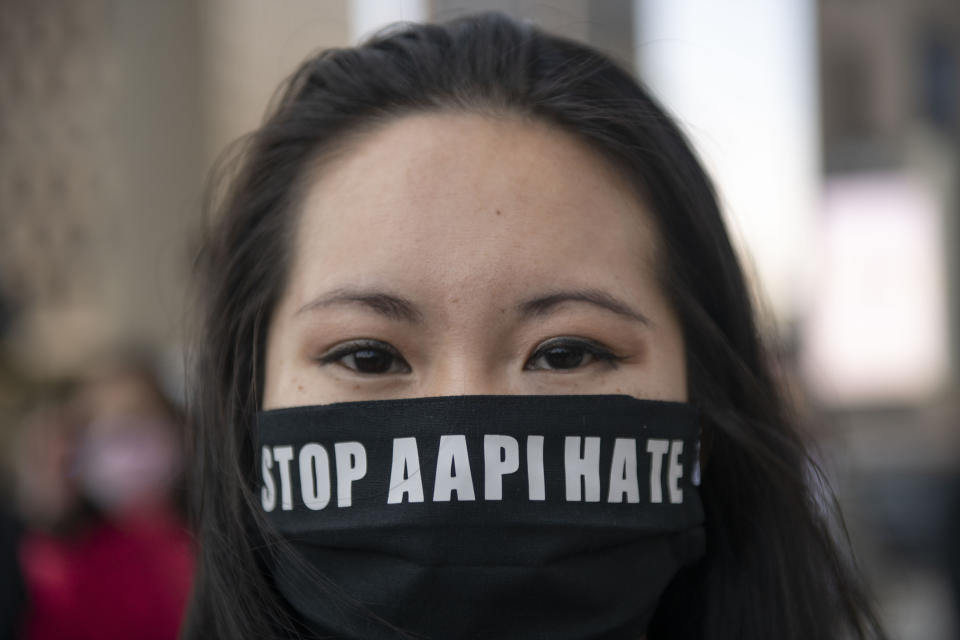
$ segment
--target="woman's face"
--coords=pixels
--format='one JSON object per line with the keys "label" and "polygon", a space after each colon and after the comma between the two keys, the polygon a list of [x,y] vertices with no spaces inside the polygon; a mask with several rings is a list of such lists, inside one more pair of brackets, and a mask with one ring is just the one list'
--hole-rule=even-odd
{"label": "woman's face", "polygon": [[684,347],[680,326],[657,283],[655,257],[658,240],[651,216],[628,185],[598,153],[565,132],[544,123],[460,113],[406,116],[364,136],[335,162],[318,171],[304,198],[295,235],[290,278],[269,323],[263,408],[271,408],[347,401],[430,396],[488,394],[628,394],[638,398],[687,400]]}

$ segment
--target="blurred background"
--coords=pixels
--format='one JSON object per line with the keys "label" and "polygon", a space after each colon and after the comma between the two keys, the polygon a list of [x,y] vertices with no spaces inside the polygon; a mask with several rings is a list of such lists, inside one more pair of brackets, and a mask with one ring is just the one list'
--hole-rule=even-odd
{"label": "blurred background", "polygon": [[[859,560],[893,639],[941,640],[960,637],[960,385],[960,186],[960,3],[955,0],[549,0],[352,0],[202,0],[0,0],[0,533],[0,625],[8,630],[29,601],[28,637],[82,637],[82,621],[58,630],[50,612],[87,610],[90,623],[101,600],[127,597],[132,620],[116,619],[115,637],[173,638],[189,583],[192,560],[183,524],[182,443],[183,351],[188,331],[191,264],[204,223],[200,206],[207,172],[229,142],[256,127],[276,86],[307,54],[326,47],[351,45],[393,20],[446,19],[474,10],[498,9],[600,48],[634,71],[678,118],[717,182],[729,225],[763,307],[764,326],[776,338],[805,421],[841,501]],[[19,565],[23,580],[7,580]]]}

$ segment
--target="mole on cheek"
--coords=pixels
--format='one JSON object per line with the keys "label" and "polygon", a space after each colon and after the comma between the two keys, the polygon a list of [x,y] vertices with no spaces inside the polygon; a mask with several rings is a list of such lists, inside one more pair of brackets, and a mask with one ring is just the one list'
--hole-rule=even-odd
{"label": "mole on cheek", "polygon": [[498,216],[502,214],[502,213],[500,209],[496,209],[496,215],[498,215]]}

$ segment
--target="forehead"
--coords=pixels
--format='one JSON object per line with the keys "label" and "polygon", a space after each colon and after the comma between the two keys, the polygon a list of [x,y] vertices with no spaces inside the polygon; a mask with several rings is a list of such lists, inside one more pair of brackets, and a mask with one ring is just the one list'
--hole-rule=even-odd
{"label": "forehead", "polygon": [[308,182],[298,221],[291,283],[295,297],[308,296],[327,283],[383,281],[442,292],[451,288],[506,291],[557,284],[619,285],[623,289],[649,286],[656,243],[651,216],[626,180],[599,153],[566,132],[540,121],[456,113],[405,116],[363,136],[333,162],[319,168]]}

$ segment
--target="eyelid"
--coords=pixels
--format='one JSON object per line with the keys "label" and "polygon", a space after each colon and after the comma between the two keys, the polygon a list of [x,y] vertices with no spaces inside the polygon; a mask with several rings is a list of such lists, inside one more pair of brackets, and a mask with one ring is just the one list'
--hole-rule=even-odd
{"label": "eyelid", "polygon": [[607,364],[615,368],[619,362],[628,359],[630,355],[620,355],[602,344],[592,339],[575,336],[561,336],[546,340],[537,346],[533,353],[528,359],[524,366],[524,370],[570,372],[581,370],[585,367],[577,367],[570,369],[532,369],[529,365],[547,349],[558,346],[569,346],[582,348],[590,354],[596,360]]}
{"label": "eyelid", "polygon": [[585,344],[601,348],[605,348],[603,345],[596,341],[588,338],[570,335],[568,336],[558,336],[545,340],[537,346],[542,349],[545,346],[559,343],[566,344],[572,343]]}
{"label": "eyelid", "polygon": [[[343,358],[354,353],[367,349],[384,351],[401,363],[408,373],[410,366],[397,349],[388,343],[379,340],[368,338],[359,338],[336,344],[331,350],[313,359],[325,365],[336,363]],[[385,374],[368,374],[344,367],[359,375],[370,376]]]}
{"label": "eyelid", "polygon": [[343,356],[358,350],[365,348],[374,348],[383,350],[389,352],[393,355],[398,356],[399,352],[389,344],[379,340],[370,338],[358,338],[338,343],[325,353],[317,357],[318,360],[325,360]]}
{"label": "eyelid", "polygon": [[534,351],[534,355],[545,349],[555,346],[579,346],[584,347],[602,352],[613,353],[609,348],[598,342],[592,339],[575,336],[558,336],[547,340],[539,344]]}

